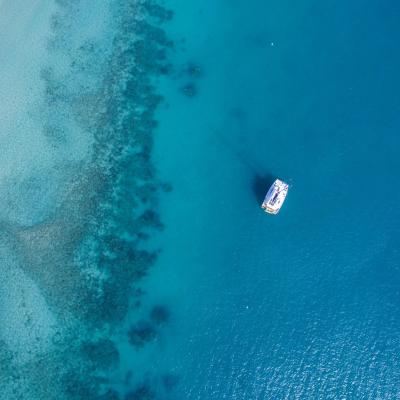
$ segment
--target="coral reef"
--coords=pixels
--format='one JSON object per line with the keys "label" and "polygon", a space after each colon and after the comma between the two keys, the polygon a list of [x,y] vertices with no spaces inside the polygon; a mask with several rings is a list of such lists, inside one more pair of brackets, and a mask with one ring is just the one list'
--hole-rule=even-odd
{"label": "coral reef", "polygon": [[201,67],[193,63],[189,63],[185,69],[188,76],[192,78],[198,78],[202,76],[203,74]]}
{"label": "coral reef", "polygon": [[97,398],[97,400],[120,400],[120,397],[118,392],[112,389],[108,389],[104,394]]}
{"label": "coral reef", "polygon": [[189,98],[193,98],[197,96],[198,92],[198,80],[203,77],[203,71],[200,66],[193,62],[189,62],[181,68],[176,75],[175,73],[175,78],[185,81],[184,85],[179,88],[180,92],[184,95]]}
{"label": "coral reef", "polygon": [[101,339],[96,342],[92,341],[82,343],[81,348],[81,353],[86,356],[88,361],[93,364],[93,368],[108,368],[115,367],[119,362],[119,353],[114,344],[111,340],[107,339]]}
{"label": "coral reef", "polygon": [[196,96],[198,91],[196,85],[193,83],[188,83],[181,88],[181,92],[186,96],[190,98],[192,98]]}
{"label": "coral reef", "polygon": [[170,313],[167,307],[162,305],[155,305],[150,312],[150,317],[153,322],[158,325],[162,325],[168,322],[170,318]]}
{"label": "coral reef", "polygon": [[179,381],[179,377],[176,375],[172,373],[167,373],[163,375],[162,380],[162,381],[164,388],[167,392],[171,392],[175,388]]}
{"label": "coral reef", "polygon": [[[119,395],[110,382],[108,371],[119,367],[119,355],[115,340],[119,334],[131,305],[140,306],[140,280],[157,260],[158,250],[144,244],[150,234],[164,228],[156,209],[159,192],[172,190],[169,185],[158,181],[151,157],[153,142],[152,132],[157,125],[154,113],[163,98],[156,93],[153,80],[156,75],[169,73],[171,68],[166,53],[174,46],[159,24],[172,18],[172,12],[150,0],[114,0],[107,10],[104,37],[86,39],[82,43],[68,36],[82,21],[80,1],[57,0],[58,11],[52,18],[53,35],[48,44],[48,51],[57,62],[51,63],[42,70],[45,98],[41,107],[43,135],[55,151],[83,136],[91,144],[87,157],[60,163],[59,168],[65,175],[62,194],[49,218],[29,226],[1,226],[10,239],[12,249],[20,255],[20,268],[37,286],[57,324],[51,342],[46,351],[31,354],[29,362],[19,363],[14,353],[0,340],[0,381],[3,387],[0,399],[60,400],[83,399],[118,399]],[[148,324],[138,323],[129,331],[129,341],[138,347],[155,338],[156,331]],[[131,392],[129,399],[149,399],[155,396],[150,389],[144,386]],[[68,68],[57,64],[58,60],[67,60]],[[161,311],[155,319],[166,319]]]}
{"label": "coral reef", "polygon": [[129,343],[133,346],[137,348],[143,347],[145,344],[155,340],[157,336],[157,332],[152,325],[148,322],[144,320],[141,320],[131,327],[128,334]]}

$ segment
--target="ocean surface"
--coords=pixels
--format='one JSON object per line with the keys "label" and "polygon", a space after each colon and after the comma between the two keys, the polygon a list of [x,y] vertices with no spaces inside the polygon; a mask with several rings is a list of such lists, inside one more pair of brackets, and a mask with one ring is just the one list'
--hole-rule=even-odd
{"label": "ocean surface", "polygon": [[[351,1],[189,0],[91,0],[0,0],[0,368],[0,400],[264,400],[297,399],[301,400],[400,399],[400,263],[399,242],[400,108],[399,3],[394,1]],[[263,213],[259,205],[272,180],[278,177],[292,184],[281,212],[276,217]]]}

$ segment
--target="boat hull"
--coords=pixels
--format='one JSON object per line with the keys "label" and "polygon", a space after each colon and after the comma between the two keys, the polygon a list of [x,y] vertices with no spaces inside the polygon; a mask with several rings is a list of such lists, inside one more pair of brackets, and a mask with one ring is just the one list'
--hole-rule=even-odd
{"label": "boat hull", "polygon": [[267,193],[261,206],[264,211],[270,214],[277,214],[280,210],[286,198],[288,191],[289,185],[283,181],[276,179],[269,189]]}

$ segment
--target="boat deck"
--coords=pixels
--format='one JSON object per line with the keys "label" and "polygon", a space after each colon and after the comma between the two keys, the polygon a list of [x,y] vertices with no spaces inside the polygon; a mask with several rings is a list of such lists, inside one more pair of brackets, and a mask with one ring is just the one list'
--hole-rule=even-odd
{"label": "boat deck", "polygon": [[269,189],[261,206],[267,213],[276,214],[278,213],[285,200],[288,191],[289,185],[286,183],[278,179],[276,179]]}

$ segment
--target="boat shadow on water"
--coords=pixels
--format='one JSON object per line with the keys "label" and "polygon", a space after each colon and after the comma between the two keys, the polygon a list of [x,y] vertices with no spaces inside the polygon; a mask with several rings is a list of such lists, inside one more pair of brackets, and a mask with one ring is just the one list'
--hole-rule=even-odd
{"label": "boat shadow on water", "polygon": [[270,187],[275,180],[275,176],[269,173],[266,173],[261,175],[259,174],[254,174],[252,182],[252,187],[253,193],[257,202],[257,204],[261,204],[264,199],[267,192]]}
{"label": "boat shadow on water", "polygon": [[[248,169],[253,176],[252,181],[252,190],[256,200],[257,204],[261,205],[268,191],[268,190],[276,179],[276,176],[269,172],[261,174],[256,172],[262,170],[257,162],[249,157],[241,151],[240,146],[235,146],[231,139],[224,136],[220,131],[213,129],[215,136],[220,144],[223,146],[224,150],[228,150],[231,154],[237,158],[244,167]],[[243,112],[240,110],[235,110],[232,112],[240,114]]]}

